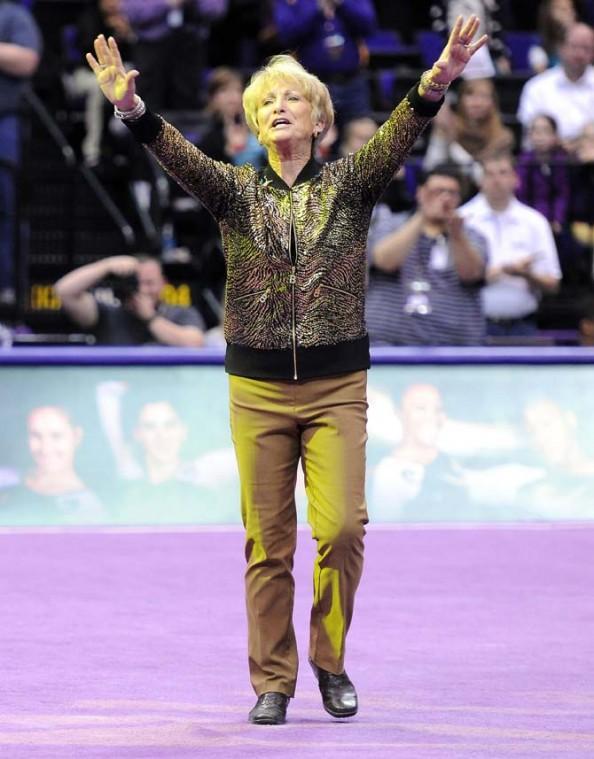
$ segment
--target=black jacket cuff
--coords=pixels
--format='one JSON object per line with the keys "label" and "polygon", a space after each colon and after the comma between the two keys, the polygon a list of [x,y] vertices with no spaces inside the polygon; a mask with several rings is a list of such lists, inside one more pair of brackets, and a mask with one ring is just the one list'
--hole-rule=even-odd
{"label": "black jacket cuff", "polygon": [[413,86],[407,94],[407,98],[413,108],[420,116],[430,118],[435,116],[440,109],[444,101],[444,97],[442,97],[436,101],[431,101],[421,97],[418,91],[419,82]]}
{"label": "black jacket cuff", "polygon": [[133,121],[129,121],[123,120],[123,122],[128,128],[137,140],[145,144],[150,144],[156,139],[163,127],[163,121],[161,117],[148,110],[139,118]]}

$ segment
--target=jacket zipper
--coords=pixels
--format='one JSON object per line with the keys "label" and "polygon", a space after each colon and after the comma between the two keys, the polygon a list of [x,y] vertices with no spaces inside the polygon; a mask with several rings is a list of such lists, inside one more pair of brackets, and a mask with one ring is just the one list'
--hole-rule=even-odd
{"label": "jacket zipper", "polygon": [[[298,380],[297,361],[296,338],[296,305],[295,301],[296,269],[297,257],[298,253],[296,241],[296,236],[294,235],[293,206],[292,190],[289,191],[290,207],[289,244],[289,257],[291,264],[291,273],[289,278],[289,282],[291,286],[291,307],[292,313],[291,317],[292,321],[291,329],[292,335],[293,363],[293,379]],[[292,251],[294,245],[294,256],[292,256]]]}

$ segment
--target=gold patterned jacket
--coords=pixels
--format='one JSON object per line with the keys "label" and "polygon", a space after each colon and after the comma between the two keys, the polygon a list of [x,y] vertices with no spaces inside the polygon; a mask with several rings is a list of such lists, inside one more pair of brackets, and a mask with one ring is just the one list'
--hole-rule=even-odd
{"label": "gold patterned jacket", "polygon": [[372,208],[439,105],[422,99],[414,86],[364,148],[336,161],[321,166],[312,159],[304,168],[291,188],[269,167],[259,172],[249,165],[237,167],[212,160],[182,136],[173,126],[150,112],[127,126],[150,150],[167,172],[184,188],[206,206],[219,224],[227,266],[226,301],[224,329],[227,346],[225,365],[229,373],[253,378],[306,379],[369,368],[369,346],[364,317],[366,282],[366,241]]}

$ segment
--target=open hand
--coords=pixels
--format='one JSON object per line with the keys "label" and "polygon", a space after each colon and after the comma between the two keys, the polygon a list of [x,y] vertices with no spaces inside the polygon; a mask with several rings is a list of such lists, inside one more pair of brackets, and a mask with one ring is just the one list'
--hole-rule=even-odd
{"label": "open hand", "polygon": [[96,78],[103,93],[108,100],[122,110],[130,110],[136,105],[136,96],[135,80],[139,73],[136,69],[127,72],[123,64],[117,43],[112,36],[107,41],[103,35],[99,35],[94,42],[95,56],[91,53],[87,53],[85,57]]}
{"label": "open hand", "polygon": [[480,22],[476,15],[471,15],[465,22],[462,16],[458,16],[449,36],[447,43],[439,58],[432,67],[431,76],[432,80],[438,83],[448,84],[460,75],[473,55],[488,41],[488,35],[482,35],[476,42],[472,41],[478,30]]}

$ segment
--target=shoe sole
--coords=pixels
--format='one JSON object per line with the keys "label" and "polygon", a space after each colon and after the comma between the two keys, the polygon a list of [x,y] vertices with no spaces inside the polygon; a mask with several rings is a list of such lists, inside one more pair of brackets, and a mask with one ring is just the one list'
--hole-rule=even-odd
{"label": "shoe sole", "polygon": [[334,718],[339,719],[347,718],[357,715],[358,707],[350,711],[338,713],[331,710],[324,704],[323,705],[325,711]]}
{"label": "shoe sole", "polygon": [[285,724],[286,720],[279,721],[275,721],[267,719],[257,719],[255,720],[249,720],[250,724],[261,725],[268,725],[273,726]]}

